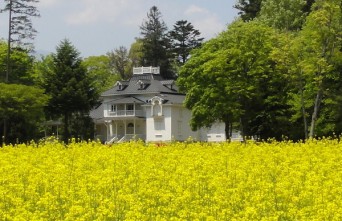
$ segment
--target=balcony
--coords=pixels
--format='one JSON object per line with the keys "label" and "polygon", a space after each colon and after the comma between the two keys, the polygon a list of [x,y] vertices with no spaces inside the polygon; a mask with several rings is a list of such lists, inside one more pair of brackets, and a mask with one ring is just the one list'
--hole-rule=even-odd
{"label": "balcony", "polygon": [[147,73],[154,74],[160,74],[160,68],[158,67],[136,67],[138,68],[133,68],[133,74],[143,74]]}
{"label": "balcony", "polygon": [[127,117],[125,116],[130,117],[144,117],[145,115],[143,111],[144,110],[116,110],[118,111],[113,112],[115,111],[109,111],[108,113],[109,117]]}

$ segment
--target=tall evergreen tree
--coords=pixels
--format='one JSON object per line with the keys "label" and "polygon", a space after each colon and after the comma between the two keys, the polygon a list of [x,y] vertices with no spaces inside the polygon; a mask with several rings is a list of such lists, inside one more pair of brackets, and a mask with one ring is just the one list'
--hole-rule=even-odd
{"label": "tall evergreen tree", "polygon": [[161,13],[157,7],[153,5],[147,15],[147,18],[140,27],[142,37],[143,47],[143,59],[142,64],[148,66],[160,66],[161,70],[161,75],[167,78],[172,78],[173,74],[171,70],[170,59],[170,55],[168,49],[170,48],[170,44],[169,40],[167,36],[167,27],[165,23],[162,19]]}
{"label": "tall evergreen tree", "polygon": [[204,38],[202,38],[201,39],[199,30],[194,29],[194,27],[191,23],[186,20],[181,20],[176,22],[173,29],[169,32],[169,36],[171,40],[171,45],[172,51],[174,54],[176,58],[179,63],[183,64],[188,60],[189,56],[191,50],[200,46]]}
{"label": "tall evergreen tree", "polygon": [[36,31],[33,27],[31,17],[39,17],[40,15],[37,9],[33,4],[39,2],[38,0],[4,0],[6,4],[5,3],[5,8],[1,9],[0,12],[9,12],[8,27],[9,27],[8,34],[8,42],[7,61],[6,82],[8,82],[11,71],[11,55],[12,47],[19,47],[24,48],[27,50],[32,50],[32,44],[28,41],[34,39]]}
{"label": "tall evergreen tree", "polygon": [[70,135],[70,131],[69,127],[70,123],[70,119],[75,118],[75,115],[87,115],[92,107],[94,106],[98,98],[98,93],[94,88],[90,79],[85,69],[81,64],[82,60],[79,55],[79,53],[71,43],[69,40],[63,40],[57,47],[56,54],[53,54],[53,63],[52,72],[45,75],[44,78],[43,85],[47,94],[51,96],[47,109],[48,114],[52,117],[58,118],[59,117],[63,117],[64,128],[64,132],[63,136],[66,143],[68,142]]}

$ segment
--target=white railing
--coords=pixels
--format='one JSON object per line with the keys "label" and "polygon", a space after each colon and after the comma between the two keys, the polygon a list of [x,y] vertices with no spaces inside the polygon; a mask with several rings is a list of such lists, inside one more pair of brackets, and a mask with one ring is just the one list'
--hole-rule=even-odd
{"label": "white railing", "polygon": [[119,143],[131,141],[138,140],[140,139],[141,140],[145,140],[145,135],[141,134],[127,134],[125,135],[120,139],[116,142]]}
{"label": "white railing", "polygon": [[160,74],[160,67],[154,67],[150,66],[152,67],[139,67],[133,68],[133,74],[140,74],[149,73],[156,74]]}
{"label": "white railing", "polygon": [[144,116],[144,112],[141,110],[119,110],[115,111],[110,111],[108,112],[110,117],[123,116]]}

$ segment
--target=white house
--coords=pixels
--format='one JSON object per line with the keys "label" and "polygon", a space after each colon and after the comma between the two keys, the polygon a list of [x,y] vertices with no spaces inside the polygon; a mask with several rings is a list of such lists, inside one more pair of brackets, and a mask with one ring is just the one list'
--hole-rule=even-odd
{"label": "white house", "polygon": [[191,112],[182,105],[185,95],[179,92],[174,80],[166,80],[161,77],[159,67],[140,67],[133,69],[133,76],[127,81],[119,81],[110,89],[105,92],[101,95],[102,101],[101,105],[95,109],[91,111],[90,115],[95,122],[96,132],[96,138],[108,143],[126,141],[139,138],[148,142],[169,141],[175,140],[182,141],[186,140],[190,137],[195,140],[202,141],[225,141],[224,123],[218,123],[209,129],[205,128],[198,131],[192,131],[189,125],[189,121],[191,117]]}

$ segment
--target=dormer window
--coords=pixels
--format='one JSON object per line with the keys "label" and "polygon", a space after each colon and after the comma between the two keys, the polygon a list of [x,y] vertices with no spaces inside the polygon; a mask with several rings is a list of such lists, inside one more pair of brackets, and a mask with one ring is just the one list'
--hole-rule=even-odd
{"label": "dormer window", "polygon": [[116,86],[119,88],[117,90],[121,91],[119,90],[124,90],[125,88],[128,84],[127,82],[123,81],[124,82],[117,81]]}
{"label": "dormer window", "polygon": [[140,90],[144,89],[144,83],[140,81],[138,82],[139,88],[140,89],[142,89]]}
{"label": "dormer window", "polygon": [[123,86],[121,82],[119,80],[116,84],[117,87],[118,85],[118,90],[122,90],[123,88]]}
{"label": "dormer window", "polygon": [[142,90],[143,90],[147,88],[148,85],[147,82],[145,82],[141,80],[140,79],[137,83],[139,88],[137,89]]}

